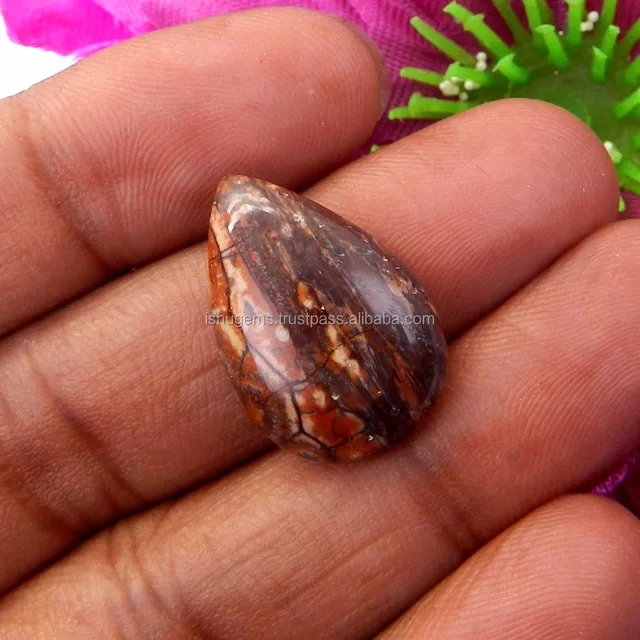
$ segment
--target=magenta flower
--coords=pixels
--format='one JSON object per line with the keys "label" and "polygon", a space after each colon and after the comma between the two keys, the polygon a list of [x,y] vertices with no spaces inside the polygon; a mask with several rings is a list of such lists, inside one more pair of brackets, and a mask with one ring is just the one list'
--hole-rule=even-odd
{"label": "magenta flower", "polygon": [[[632,53],[640,36],[638,0],[596,0],[599,6],[586,7],[585,0],[522,0],[514,10],[510,0],[462,0],[464,5],[431,0],[219,0],[0,0],[0,6],[11,38],[18,43],[81,57],[91,52],[136,35],[217,14],[249,8],[295,4],[344,17],[361,26],[378,43],[393,77],[390,118],[381,120],[372,137],[377,146],[395,141],[427,123],[473,107],[478,104],[509,96],[533,97],[558,104],[582,119],[600,136],[616,167],[624,199],[620,203],[626,217],[640,217],[640,55],[634,62]],[[635,460],[629,462],[594,490],[609,495],[626,476]]]}
{"label": "magenta flower", "polygon": [[93,0],[0,0],[0,6],[9,36],[16,43],[53,51],[63,55],[74,54],[81,57],[94,50],[105,47],[138,34]]}

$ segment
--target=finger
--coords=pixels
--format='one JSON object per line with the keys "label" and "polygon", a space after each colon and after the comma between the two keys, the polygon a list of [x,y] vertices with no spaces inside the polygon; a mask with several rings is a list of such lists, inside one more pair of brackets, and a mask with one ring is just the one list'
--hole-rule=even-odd
{"label": "finger", "polygon": [[226,173],[243,172],[295,186],[320,176],[363,144],[372,130],[385,102],[385,68],[377,51],[343,20],[304,10],[283,8],[236,13],[151,34],[99,53],[24,94],[0,104],[0,140],[4,153],[0,178],[3,270],[0,279],[0,334],[93,287],[114,273],[151,260],[205,236],[211,201],[218,180]]}
{"label": "finger", "polygon": [[[265,445],[246,425],[203,321],[207,285],[202,278],[204,254],[196,248],[132,275],[28,332],[17,334],[3,353],[7,369],[3,393],[12,411],[6,446],[15,481],[4,488],[2,511],[8,521],[21,523],[19,528],[0,528],[5,567],[4,574],[14,579],[64,549],[89,529],[222,471]],[[486,133],[489,147],[500,137],[487,122],[512,123],[513,135],[525,142],[529,136],[544,140],[534,125],[546,116],[548,140],[572,139],[576,147],[558,148],[546,165],[552,182],[561,170],[570,171],[574,160],[608,171],[609,161],[589,133],[558,109],[553,122],[545,105],[519,103],[515,113],[508,104],[496,105],[460,120],[460,136],[480,125]],[[610,213],[587,208],[573,216],[573,200],[564,201],[566,217],[576,222],[573,228],[541,205],[542,199],[531,196],[529,215],[518,215],[522,227],[496,213],[504,231],[500,240],[513,248],[510,268],[521,272],[522,284],[536,267],[529,255],[524,259],[522,246],[545,247],[538,269],[557,256],[547,254],[548,238],[565,234],[565,248],[606,220]],[[439,197],[419,164],[405,174],[405,183],[382,185],[371,164],[384,163],[392,173],[395,155],[392,148],[361,163],[362,170],[372,172],[369,187],[384,202],[386,188],[395,189],[399,212],[416,211],[424,199],[419,185],[428,186],[434,209],[426,209],[423,240],[427,257],[442,237],[433,238],[431,215],[440,216]],[[467,270],[470,253],[486,279],[501,283],[502,262],[492,260],[494,250],[472,240],[490,225],[486,217],[475,216],[471,208],[467,224],[453,227],[458,245],[468,247],[461,269]],[[462,306],[475,299],[455,261],[444,263],[446,270],[420,274],[428,290],[442,278],[459,283],[449,298],[435,298],[436,307],[455,310],[454,299]],[[608,181],[600,183],[578,173],[570,188],[558,190],[557,198],[570,197],[581,206],[584,189],[597,201],[609,199]],[[420,147],[435,134],[420,134],[398,146],[401,159],[411,155],[411,146]],[[503,142],[498,142],[492,178],[499,187],[507,170],[499,166]],[[47,460],[57,460],[48,474],[34,472]],[[390,217],[383,207],[370,212],[371,220]],[[390,230],[403,225],[402,217],[389,221]],[[441,180],[443,199],[449,199],[449,186]],[[533,170],[522,158],[523,176]],[[94,370],[94,362],[106,363],[107,369]],[[404,258],[400,244],[393,248]],[[455,324],[445,315],[445,326]],[[565,126],[575,135],[566,136]],[[38,350],[29,347],[37,340]]]}
{"label": "finger", "polygon": [[616,219],[618,190],[609,159],[602,151],[602,144],[575,118],[549,104],[525,100],[504,100],[440,122],[422,133],[422,138],[404,140],[378,152],[380,162],[360,162],[330,176],[308,194],[333,210],[348,212],[351,220],[363,226],[403,259],[404,264],[426,285],[444,322],[449,339],[494,308],[567,249],[603,223]]}
{"label": "finger", "polygon": [[416,638],[422,639],[525,640],[540,638],[580,638],[586,640],[599,640],[603,638],[634,639],[640,635],[640,618],[637,613],[637,594],[640,587],[640,528],[638,520],[614,502],[591,496],[571,496],[546,505],[506,531],[477,553],[380,636],[381,640]]}

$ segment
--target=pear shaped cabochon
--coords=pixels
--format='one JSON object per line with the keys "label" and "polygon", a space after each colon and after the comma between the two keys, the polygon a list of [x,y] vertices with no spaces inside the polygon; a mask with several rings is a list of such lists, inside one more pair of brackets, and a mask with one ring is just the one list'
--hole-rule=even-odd
{"label": "pear shaped cabochon", "polygon": [[243,176],[230,176],[219,184],[211,217],[209,235],[209,273],[212,313],[207,317],[212,324],[230,376],[251,421],[277,444],[312,459],[351,460],[361,459],[404,440],[432,404],[442,382],[446,364],[446,344],[439,321],[424,292],[395,257],[383,251],[369,235],[317,203],[278,186]]}

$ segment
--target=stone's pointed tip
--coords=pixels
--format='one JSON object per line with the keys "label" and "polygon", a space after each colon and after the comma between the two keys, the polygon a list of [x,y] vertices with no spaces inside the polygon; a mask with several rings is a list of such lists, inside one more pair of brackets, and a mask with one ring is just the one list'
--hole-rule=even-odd
{"label": "stone's pointed tip", "polygon": [[212,323],[230,376],[250,419],[277,444],[301,454],[327,460],[354,460],[366,457],[406,439],[438,393],[446,366],[446,344],[438,318],[424,292],[394,256],[384,253],[371,237],[320,205],[283,188],[243,176],[231,176],[220,184],[218,214],[211,221],[213,259],[208,263],[213,316],[224,321]]}
{"label": "stone's pointed tip", "polygon": [[251,183],[254,179],[242,174],[231,174],[223,177],[219,182],[216,191],[216,198],[221,193],[223,193],[228,190],[238,188]]}
{"label": "stone's pointed tip", "polygon": [[244,195],[250,193],[256,187],[264,189],[274,189],[278,187],[259,179],[240,174],[230,174],[222,178],[219,182],[217,186],[212,205],[211,217],[223,215],[232,205],[232,203],[240,204]]}
{"label": "stone's pointed tip", "polygon": [[220,183],[225,183],[227,182],[240,184],[245,182],[258,181],[259,179],[248,176],[244,174],[228,174],[223,177],[220,181]]}

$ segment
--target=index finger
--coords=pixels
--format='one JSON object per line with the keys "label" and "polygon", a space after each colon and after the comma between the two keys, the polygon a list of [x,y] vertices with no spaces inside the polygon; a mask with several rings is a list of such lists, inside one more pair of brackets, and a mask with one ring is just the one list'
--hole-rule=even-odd
{"label": "index finger", "polygon": [[320,177],[365,142],[384,106],[386,69],[374,45],[341,20],[306,10],[282,8],[241,12],[154,33],[100,53],[31,90],[0,105],[0,146],[3,162],[0,171],[0,211],[2,215],[0,293],[0,334],[94,287],[113,274],[160,257],[205,236],[211,200],[217,182],[225,173],[244,172],[295,187]]}

